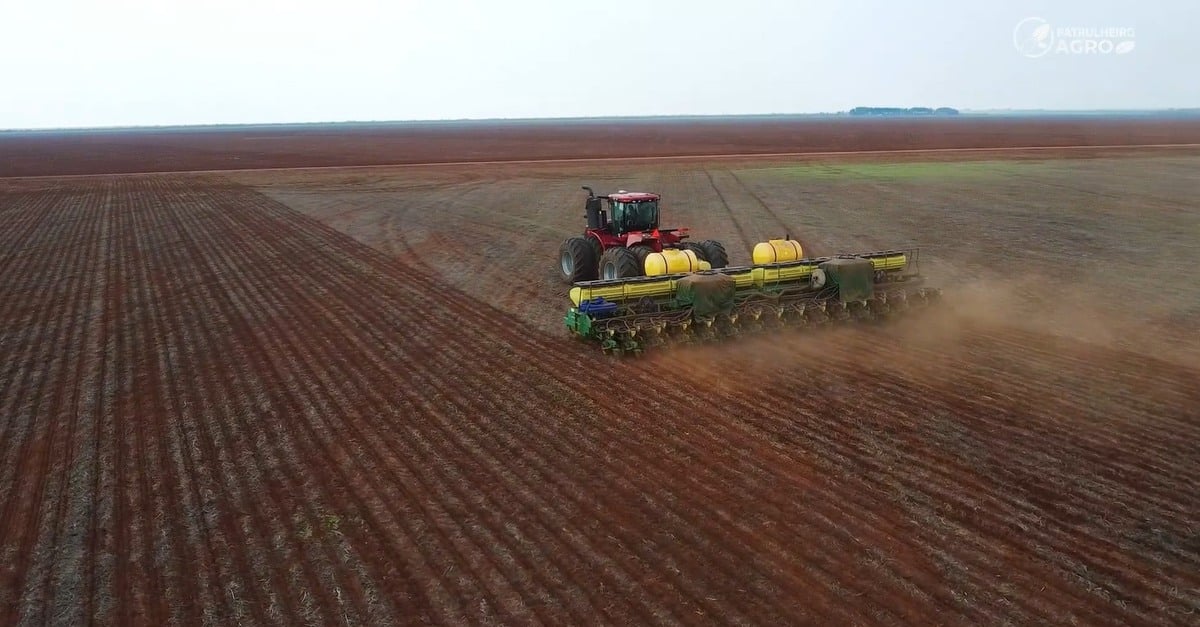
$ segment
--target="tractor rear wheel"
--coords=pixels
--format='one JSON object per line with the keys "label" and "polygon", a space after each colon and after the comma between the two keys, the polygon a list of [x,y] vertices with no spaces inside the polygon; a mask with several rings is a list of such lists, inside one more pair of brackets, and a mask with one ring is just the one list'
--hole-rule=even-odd
{"label": "tractor rear wheel", "polygon": [[645,273],[645,263],[647,258],[654,252],[653,249],[648,246],[642,245],[631,246],[630,249],[637,258],[639,272],[639,276]]}
{"label": "tractor rear wheel", "polygon": [[713,240],[705,240],[698,245],[704,254],[703,259],[709,262],[710,266],[714,269],[727,267],[729,263],[728,255],[724,247],[719,241]]}
{"label": "tractor rear wheel", "polygon": [[620,247],[615,247],[607,250],[601,255],[599,263],[599,278],[604,280],[637,277],[643,274],[638,265],[638,256],[628,248]]}
{"label": "tractor rear wheel", "polygon": [[595,267],[603,252],[603,247],[599,239],[595,237],[586,237],[587,241],[593,251],[593,267]]}
{"label": "tractor rear wheel", "polygon": [[682,250],[690,250],[696,255],[698,260],[704,261],[708,261],[706,257],[704,249],[698,243],[692,242],[683,242],[678,246]]}
{"label": "tractor rear wheel", "polygon": [[596,279],[597,260],[593,246],[589,242],[587,238],[579,237],[571,237],[563,242],[559,250],[560,270],[561,276],[565,283],[570,284],[581,281],[592,280]]}

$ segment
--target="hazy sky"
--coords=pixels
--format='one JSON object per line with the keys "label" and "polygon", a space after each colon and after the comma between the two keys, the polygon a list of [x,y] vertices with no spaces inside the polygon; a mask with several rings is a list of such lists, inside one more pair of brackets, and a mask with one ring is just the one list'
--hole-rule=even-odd
{"label": "hazy sky", "polygon": [[[1139,108],[1200,106],[1200,3],[1121,0],[992,1],[946,0],[813,2],[745,0],[724,3],[612,0],[594,1],[345,0],[318,2],[299,0],[0,0],[0,128],[22,128],[153,124],[799,112],[838,111],[859,105],[982,108]],[[1014,28],[1027,17],[1041,17],[1052,27],[1133,28],[1125,55],[1049,50],[1038,58],[1025,57],[1014,44]],[[1043,32],[1043,42],[1060,46],[1083,36]],[[1040,21],[1019,35],[1026,41]]]}

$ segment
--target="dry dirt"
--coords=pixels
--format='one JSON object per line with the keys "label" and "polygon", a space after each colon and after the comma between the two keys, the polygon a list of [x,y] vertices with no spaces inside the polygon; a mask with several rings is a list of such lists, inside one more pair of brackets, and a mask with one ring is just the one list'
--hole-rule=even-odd
{"label": "dry dirt", "polygon": [[443,162],[784,153],[806,153],[838,151],[1183,144],[1200,144],[1200,117],[1136,117],[1105,118],[1092,116],[915,118],[783,117],[564,121],[483,121],[194,128],[186,129],[115,129],[100,131],[56,131],[0,132],[0,177],[112,173],[438,163]]}
{"label": "dry dirt", "polygon": [[[1200,154],[1175,153],[1081,159],[884,163],[868,160],[470,166],[286,173],[128,176],[0,181],[0,623],[557,623],[1194,624],[1200,614],[1200,310],[1200,210]],[[580,184],[661,191],[670,221],[727,241],[735,262],[745,262],[752,242],[787,230],[819,253],[920,244],[922,268],[947,291],[947,308],[890,325],[777,335],[614,362],[562,333],[566,289],[554,282],[553,251],[582,221]]]}

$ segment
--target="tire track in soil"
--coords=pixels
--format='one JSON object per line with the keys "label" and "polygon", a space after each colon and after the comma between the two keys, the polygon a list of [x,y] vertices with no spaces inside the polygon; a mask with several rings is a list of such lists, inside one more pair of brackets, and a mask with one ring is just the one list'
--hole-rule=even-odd
{"label": "tire track in soil", "polygon": [[[430,199],[403,200],[396,211],[387,214],[380,228],[382,241],[347,233],[362,243],[385,250],[408,265],[422,270],[479,299],[484,299],[517,317],[541,317],[545,328],[558,328],[559,316],[545,316],[545,310],[529,305],[566,295],[566,289],[561,287],[554,270],[547,266],[548,274],[537,276],[526,273],[527,261],[542,255],[530,242],[545,241],[531,236],[528,231],[501,220],[479,217],[474,208],[484,204],[501,189],[493,185],[499,181],[476,181],[454,184],[452,194],[442,193]],[[490,292],[487,288],[511,276],[515,270],[529,278],[502,293]],[[552,213],[522,218],[517,224],[538,224],[543,230],[557,218]],[[463,242],[487,242],[486,247],[471,258],[459,253]],[[438,226],[447,220],[446,215],[455,221],[455,229],[450,233]],[[427,216],[442,216],[436,225],[427,224]],[[333,222],[322,217],[321,221],[335,227]],[[486,196],[477,201],[476,195]]]}
{"label": "tire track in soil", "polygon": [[755,243],[748,235],[744,227],[727,201],[724,195],[716,184],[709,170],[704,169],[703,172],[709,183],[713,191],[717,196],[734,226],[739,238],[742,242],[747,252],[751,254]]}
{"label": "tire track in soil", "polygon": [[791,238],[799,241],[804,254],[809,257],[818,256],[820,252],[812,247],[810,239],[799,237],[800,231],[786,221],[773,209],[754,191],[731,169],[725,171],[746,194],[750,196],[771,218],[776,223],[783,229],[783,233],[777,234],[776,237],[782,236]]}
{"label": "tire track in soil", "polygon": [[714,175],[710,170],[704,170],[706,175],[719,195],[723,204],[733,213],[737,213],[743,222],[738,230],[745,240],[748,256],[752,256],[753,247],[758,243],[773,238],[777,238],[793,232],[768,205],[748,188],[729,170],[721,170]]}
{"label": "tire track in soil", "polygon": [[70,252],[53,258],[36,276],[45,288],[39,311],[54,311],[61,301],[67,300],[65,314],[46,320],[33,318],[32,312],[27,319],[37,325],[36,339],[26,344],[22,353],[27,370],[17,388],[10,426],[21,420],[23,406],[28,408],[17,454],[4,466],[15,470],[2,484],[8,497],[0,510],[0,518],[16,533],[4,539],[3,556],[12,555],[13,586],[4,622],[14,622],[20,617],[44,611],[44,599],[37,597],[38,591],[29,587],[40,578],[35,570],[45,566],[33,560],[35,548],[43,544],[39,537],[44,528],[44,510],[50,502],[45,495],[55,493],[56,483],[52,465],[55,460],[52,449],[62,449],[60,420],[39,420],[39,416],[58,416],[60,397],[54,393],[56,386],[64,377],[70,358],[61,354],[47,361],[38,360],[34,351],[47,345],[64,352],[70,348],[80,296],[72,301],[66,282],[82,264],[87,248],[83,245],[85,221],[69,218],[72,208],[67,199],[59,196],[57,202],[60,228],[52,233],[62,232],[60,241]]}

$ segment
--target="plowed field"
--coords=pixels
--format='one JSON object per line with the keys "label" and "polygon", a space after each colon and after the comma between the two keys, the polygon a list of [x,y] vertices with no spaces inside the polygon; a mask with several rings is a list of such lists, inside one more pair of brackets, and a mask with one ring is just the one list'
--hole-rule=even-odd
{"label": "plowed field", "polygon": [[[461,623],[1188,624],[1200,617],[1200,287],[1192,273],[1200,262],[1199,156],[1176,155],[1079,160],[894,164],[865,162],[450,167],[358,172],[127,176],[0,182],[0,624]],[[559,241],[582,221],[580,184],[662,191],[668,221],[725,240],[737,264],[761,238],[792,232],[819,253],[921,244],[923,268],[947,290],[948,308],[892,325],[782,335],[612,362],[559,330],[565,300],[551,261]]]}

